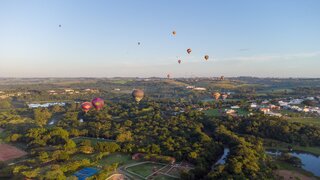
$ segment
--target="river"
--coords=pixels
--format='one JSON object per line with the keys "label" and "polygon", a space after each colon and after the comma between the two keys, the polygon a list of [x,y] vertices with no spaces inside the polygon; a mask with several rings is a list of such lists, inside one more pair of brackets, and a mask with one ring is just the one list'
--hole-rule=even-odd
{"label": "river", "polygon": [[[293,156],[298,157],[301,161],[303,165],[302,166],[303,169],[307,171],[311,172],[315,175],[320,177],[320,157],[309,153],[299,152],[293,151],[288,154],[291,154]],[[275,155],[279,155],[282,153],[279,151],[267,151],[267,154]]]}

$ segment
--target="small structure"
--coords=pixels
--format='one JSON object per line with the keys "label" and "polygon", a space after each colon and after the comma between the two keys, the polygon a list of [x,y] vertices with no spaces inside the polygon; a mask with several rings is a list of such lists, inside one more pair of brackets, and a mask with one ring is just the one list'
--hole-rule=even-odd
{"label": "small structure", "polygon": [[144,155],[141,153],[134,153],[136,154],[132,155],[132,160],[138,160],[142,158],[143,158]]}
{"label": "small structure", "polygon": [[75,176],[79,179],[77,180],[87,180],[85,179],[94,175],[99,172],[99,170],[94,168],[87,167],[85,168],[84,168],[80,170],[73,174]]}
{"label": "small structure", "polygon": [[193,88],[193,90],[200,91],[205,91],[206,89],[207,88],[199,87],[195,87],[197,88]]}
{"label": "small structure", "polygon": [[259,110],[265,114],[269,113],[270,111],[270,109],[268,108],[259,108],[261,109]]}

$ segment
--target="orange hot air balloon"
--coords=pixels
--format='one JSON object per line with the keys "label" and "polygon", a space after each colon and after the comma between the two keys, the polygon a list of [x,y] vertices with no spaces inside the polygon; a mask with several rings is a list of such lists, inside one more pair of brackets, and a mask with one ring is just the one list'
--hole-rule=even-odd
{"label": "orange hot air balloon", "polygon": [[223,100],[227,100],[225,99],[229,96],[227,94],[223,94],[221,95]]}
{"label": "orange hot air balloon", "polygon": [[215,100],[218,100],[219,99],[221,94],[219,92],[215,92],[214,94],[213,92],[213,98],[214,96]]}
{"label": "orange hot air balloon", "polygon": [[207,56],[206,54],[204,57],[205,60],[208,60],[209,58],[208,54]]}
{"label": "orange hot air balloon", "polygon": [[176,35],[176,31],[174,31],[171,33],[175,36]]}
{"label": "orange hot air balloon", "polygon": [[91,102],[83,102],[81,105],[82,110],[86,113],[92,108],[92,106]]}
{"label": "orange hot air balloon", "polygon": [[181,64],[181,60],[178,60],[178,63]]}
{"label": "orange hot air balloon", "polygon": [[187,51],[188,55],[189,54],[192,52],[191,48],[188,48]]}
{"label": "orange hot air balloon", "polygon": [[140,89],[134,89],[132,92],[132,96],[135,100],[135,101],[139,103],[143,98],[144,96],[144,91]]}

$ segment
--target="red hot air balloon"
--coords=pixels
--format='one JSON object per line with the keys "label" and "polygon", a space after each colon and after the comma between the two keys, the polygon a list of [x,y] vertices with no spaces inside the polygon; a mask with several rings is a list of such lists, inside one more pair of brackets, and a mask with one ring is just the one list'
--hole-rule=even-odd
{"label": "red hot air balloon", "polygon": [[192,50],[190,49],[192,48],[188,48],[187,51],[188,54],[190,54]]}
{"label": "red hot air balloon", "polygon": [[83,102],[81,105],[82,110],[86,113],[92,108],[92,106],[91,102]]}
{"label": "red hot air balloon", "polygon": [[178,63],[181,64],[181,60],[178,60]]}
{"label": "red hot air balloon", "polygon": [[96,110],[99,110],[103,108],[104,104],[104,100],[100,98],[95,98],[92,100],[92,104]]}

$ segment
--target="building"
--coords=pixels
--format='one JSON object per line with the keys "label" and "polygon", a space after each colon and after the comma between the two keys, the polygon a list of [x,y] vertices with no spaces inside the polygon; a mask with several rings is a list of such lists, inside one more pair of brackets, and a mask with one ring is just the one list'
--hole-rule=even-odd
{"label": "building", "polygon": [[190,89],[194,89],[196,87],[194,86],[188,86],[185,88]]}
{"label": "building", "polygon": [[259,110],[265,114],[269,113],[270,111],[270,109],[268,108],[259,108],[261,109]]}
{"label": "building", "polygon": [[241,108],[237,105],[233,106],[231,106],[231,109],[237,109]]}
{"label": "building", "polygon": [[193,90],[201,91],[205,91],[206,89],[207,88],[199,87],[195,87],[197,88],[193,88]]}

